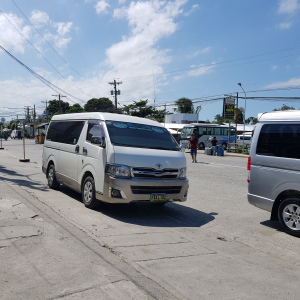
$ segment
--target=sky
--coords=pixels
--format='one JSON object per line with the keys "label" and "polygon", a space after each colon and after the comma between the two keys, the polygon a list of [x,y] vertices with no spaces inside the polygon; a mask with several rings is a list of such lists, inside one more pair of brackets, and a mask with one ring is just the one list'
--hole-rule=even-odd
{"label": "sky", "polygon": [[[78,103],[82,106],[91,98],[107,97],[114,101],[110,93],[112,86],[108,83],[114,81],[123,82],[117,86],[121,93],[118,99],[119,107],[138,101],[148,99],[148,103],[162,110],[165,104],[169,112],[173,112],[174,102],[180,98],[185,97],[192,99],[195,106],[201,105],[199,119],[212,121],[215,115],[222,113],[222,99],[227,95],[239,96],[239,106],[245,107],[245,92],[247,97],[246,104],[246,118],[281,107],[284,104],[300,109],[300,101],[286,99],[274,100],[254,100],[250,97],[300,97],[300,2],[296,0],[263,1],[259,0],[216,0],[212,1],[190,0],[153,0],[141,1],[119,0],[54,0],[50,1],[30,0],[2,0],[0,4],[0,87],[0,116],[9,120],[24,117],[24,106],[36,107],[37,114],[45,110],[45,101],[53,100],[59,92],[67,97],[62,99],[71,105]],[[47,81],[53,89],[46,85],[13,58],[17,59]]]}

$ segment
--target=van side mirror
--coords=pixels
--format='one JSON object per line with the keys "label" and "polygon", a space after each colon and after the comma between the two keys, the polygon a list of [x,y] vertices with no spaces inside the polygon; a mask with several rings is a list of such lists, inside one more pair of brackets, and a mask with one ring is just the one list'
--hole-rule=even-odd
{"label": "van side mirror", "polygon": [[99,145],[101,147],[105,148],[105,139],[104,137],[102,138],[98,136],[93,136],[91,139],[91,144]]}

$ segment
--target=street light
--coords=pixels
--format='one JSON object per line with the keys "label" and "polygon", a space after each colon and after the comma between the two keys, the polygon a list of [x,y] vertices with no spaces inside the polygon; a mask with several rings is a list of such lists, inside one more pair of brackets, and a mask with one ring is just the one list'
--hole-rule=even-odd
{"label": "street light", "polygon": [[243,88],[241,83],[238,83],[238,84],[242,89],[245,94],[245,105],[244,116],[243,120],[244,122],[244,126],[243,141],[243,154],[244,152],[244,144],[245,130],[245,121],[246,107],[246,93],[244,89]]}

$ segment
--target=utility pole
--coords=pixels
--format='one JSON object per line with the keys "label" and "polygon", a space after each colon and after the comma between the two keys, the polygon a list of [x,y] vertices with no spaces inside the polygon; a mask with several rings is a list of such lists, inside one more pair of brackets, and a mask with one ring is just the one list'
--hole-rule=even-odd
{"label": "utility pole", "polygon": [[117,95],[121,95],[119,94],[121,93],[119,89],[117,92],[116,86],[120,84],[122,84],[122,82],[116,82],[116,80],[112,81],[114,82],[109,82],[109,84],[114,86],[114,91],[111,91],[111,95],[113,95],[114,93],[115,99],[115,109],[117,109]]}
{"label": "utility pole", "polygon": [[237,93],[237,97],[236,112],[236,124],[235,139],[235,148],[236,146],[237,133],[237,129],[238,115],[238,91]]}
{"label": "utility pole", "polygon": [[61,99],[61,97],[67,97],[60,94],[57,95],[53,95],[51,96],[59,97],[59,110],[60,114],[62,114]]}
{"label": "utility pole", "polygon": [[48,118],[47,107],[47,100],[45,101],[41,101],[42,103],[46,103],[46,110],[45,108],[46,119],[48,122]]}

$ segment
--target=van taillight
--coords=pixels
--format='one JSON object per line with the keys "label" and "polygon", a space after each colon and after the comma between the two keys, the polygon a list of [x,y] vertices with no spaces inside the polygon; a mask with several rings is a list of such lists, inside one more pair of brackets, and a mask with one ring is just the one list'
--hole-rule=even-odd
{"label": "van taillight", "polygon": [[250,176],[251,162],[251,158],[249,155],[248,160],[247,168],[248,174],[247,183],[250,183]]}
{"label": "van taillight", "polygon": [[247,171],[250,171],[251,167],[251,157],[249,156],[248,158]]}

